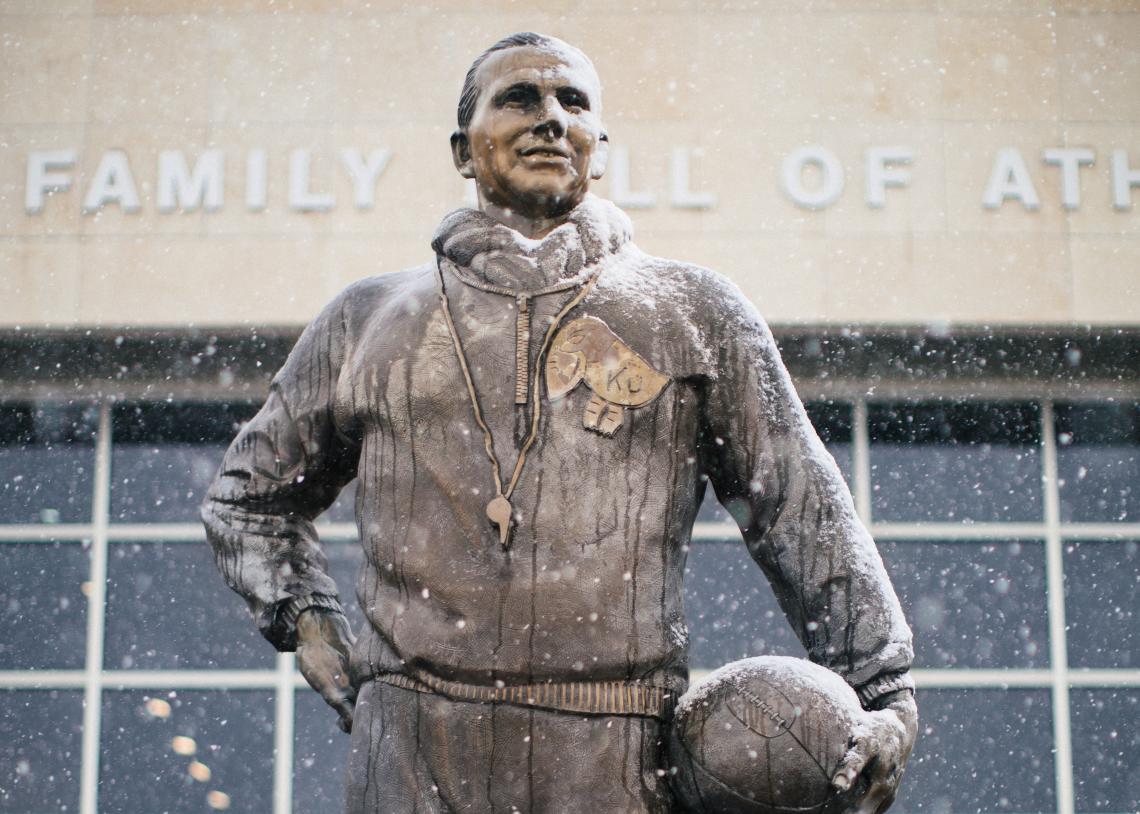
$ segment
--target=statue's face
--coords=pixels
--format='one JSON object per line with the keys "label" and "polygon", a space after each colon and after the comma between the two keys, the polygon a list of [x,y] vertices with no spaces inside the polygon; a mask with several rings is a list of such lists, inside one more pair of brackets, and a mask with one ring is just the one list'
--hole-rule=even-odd
{"label": "statue's face", "polygon": [[601,88],[594,68],[572,49],[527,47],[495,51],[482,63],[477,75],[480,91],[470,125],[453,140],[454,159],[462,175],[475,178],[482,202],[509,209],[523,216],[536,218],[557,216],[576,206],[586,195],[590,181],[601,176],[605,166],[605,144],[600,116]]}

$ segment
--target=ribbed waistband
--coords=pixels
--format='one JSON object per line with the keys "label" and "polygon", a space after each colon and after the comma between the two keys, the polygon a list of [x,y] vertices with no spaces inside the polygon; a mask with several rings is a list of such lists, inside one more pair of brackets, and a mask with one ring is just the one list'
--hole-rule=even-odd
{"label": "ribbed waistband", "polygon": [[418,678],[396,673],[383,673],[376,676],[376,680],[405,689],[442,695],[452,700],[491,703],[505,703],[560,711],[593,714],[642,716],[665,720],[671,715],[676,695],[667,688],[626,681],[577,682],[553,682],[522,685],[484,686],[444,680],[431,676]]}

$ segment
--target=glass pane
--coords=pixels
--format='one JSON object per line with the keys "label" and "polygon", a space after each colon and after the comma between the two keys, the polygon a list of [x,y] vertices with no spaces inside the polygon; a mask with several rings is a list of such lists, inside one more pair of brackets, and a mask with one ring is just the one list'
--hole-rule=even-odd
{"label": "glass pane", "polygon": [[98,419],[98,408],[91,404],[9,403],[0,405],[0,523],[14,524],[65,523],[90,523],[94,460],[94,437]]}
{"label": "glass pane", "polygon": [[78,810],[83,696],[82,691],[42,690],[5,690],[0,693],[0,796],[0,814],[27,814],[31,812],[74,812]]}
{"label": "glass pane", "polygon": [[244,601],[224,584],[206,542],[187,543],[113,543],[109,546],[105,660],[107,669],[129,669],[272,668],[275,650],[258,632]]}
{"label": "glass pane", "polygon": [[1044,545],[1039,542],[951,542],[901,541],[879,543],[879,547],[914,633],[917,667],[940,668],[1044,667],[1048,665],[1048,628]]}
{"label": "glass pane", "polygon": [[1058,464],[1062,520],[1081,522],[1119,521],[1136,522],[1140,519],[1140,440],[1140,403],[1103,403],[1099,404],[1058,404],[1055,409],[1057,436]]}
{"label": "glass pane", "polygon": [[100,761],[99,810],[104,814],[135,814],[146,811],[195,814],[212,810],[226,810],[232,814],[269,814],[272,810],[273,762],[273,695],[266,691],[180,691],[175,692],[111,691],[104,694],[102,709],[102,747]]}
{"label": "glass pane", "polygon": [[731,533],[737,529],[736,523],[726,509],[717,501],[714,490],[710,484],[707,489],[696,519],[697,523],[713,523],[726,524],[732,528],[725,531],[726,534]]}
{"label": "glass pane", "polygon": [[1140,668],[1140,614],[1137,610],[1137,598],[1140,594],[1140,542],[1114,541],[1066,542],[1064,551],[1067,639],[1070,665],[1075,667],[1098,668]]}
{"label": "glass pane", "polygon": [[111,508],[111,522],[198,522],[198,508],[228,446],[244,422],[256,412],[256,406],[249,403],[192,403],[174,404],[154,402],[118,406],[113,410]]}
{"label": "glass pane", "polygon": [[849,486],[853,481],[853,471],[852,448],[853,441],[851,405],[837,402],[806,402],[805,407],[812,423],[828,450],[832,454]]}
{"label": "glass pane", "polygon": [[920,690],[917,699],[920,713],[919,734],[893,811],[926,814],[960,814],[967,812],[1046,812],[1056,811],[1052,746],[1051,706],[1048,690],[946,690]]}
{"label": "glass pane", "polygon": [[1071,694],[1071,711],[1075,797],[1076,812],[1140,812],[1140,689],[1132,688],[1086,690],[1074,689]]}
{"label": "glass pane", "polygon": [[786,620],[760,567],[752,560],[742,542],[699,542],[693,544],[688,556],[684,581],[684,601],[690,640],[690,668],[696,670],[711,670],[736,659],[761,655],[790,655],[804,657],[805,651]]}
{"label": "glass pane", "polygon": [[344,487],[334,503],[320,518],[327,522],[340,523],[355,523],[355,498],[358,484],[358,480],[354,479]]}
{"label": "glass pane", "polygon": [[[853,481],[853,458],[852,409],[849,404],[834,402],[806,402],[805,407],[814,427],[830,453],[835,459],[849,488]],[[735,528],[735,523],[729,513],[716,501],[715,494],[710,486],[697,518],[697,522],[718,522],[730,524]]]}
{"label": "glass pane", "polygon": [[1042,521],[1039,407],[1029,403],[929,403],[870,404],[869,423],[873,515],[876,521],[916,522],[929,521]]}
{"label": "glass pane", "polygon": [[328,562],[328,572],[336,582],[341,601],[353,630],[358,636],[364,622],[364,617],[357,600],[355,588],[357,572],[363,560],[363,550],[359,542],[326,543],[322,546]]}
{"label": "glass pane", "polygon": [[350,738],[337,727],[337,715],[315,691],[298,687],[295,702],[294,777],[294,811],[300,814],[307,812],[332,812],[343,811],[345,803],[345,774],[348,761]]}
{"label": "glass pane", "polygon": [[0,669],[80,669],[85,663],[86,600],[84,590],[89,573],[88,558],[81,543],[0,543],[0,571],[6,576],[0,583]]}

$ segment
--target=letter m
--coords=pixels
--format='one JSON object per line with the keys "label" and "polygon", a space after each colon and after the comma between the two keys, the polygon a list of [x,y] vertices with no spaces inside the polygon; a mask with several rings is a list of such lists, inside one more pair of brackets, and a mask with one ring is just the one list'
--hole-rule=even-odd
{"label": "letter m", "polygon": [[159,212],[170,213],[180,209],[185,212],[194,211],[200,207],[205,211],[215,211],[221,208],[223,200],[223,155],[221,150],[213,149],[202,152],[191,174],[184,154],[179,150],[161,151],[158,157],[157,204]]}

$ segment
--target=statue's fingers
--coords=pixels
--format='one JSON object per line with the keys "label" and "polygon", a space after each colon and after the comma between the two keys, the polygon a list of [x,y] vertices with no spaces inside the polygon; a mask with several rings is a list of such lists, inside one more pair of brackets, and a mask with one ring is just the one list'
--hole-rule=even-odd
{"label": "statue's fingers", "polygon": [[333,705],[338,713],[338,725],[341,730],[346,733],[351,733],[353,720],[354,707],[345,699],[340,702]]}
{"label": "statue's fingers", "polygon": [[347,715],[350,719],[354,708],[355,692],[348,686],[343,673],[324,672],[321,681],[321,686],[317,689],[326,702],[335,709],[343,716]]}
{"label": "statue's fingers", "polygon": [[351,689],[340,686],[331,678],[316,689],[328,705],[335,710],[338,716],[338,724],[342,731],[347,733],[351,731],[355,702],[355,694]]}
{"label": "statue's fingers", "polygon": [[327,703],[335,708],[343,699],[346,693],[347,681],[339,664],[330,660],[319,658],[300,658],[301,672],[309,685],[320,694]]}
{"label": "statue's fingers", "polygon": [[894,802],[895,800],[897,789],[897,785],[886,795],[885,795],[875,810],[874,814],[884,814]]}
{"label": "statue's fingers", "polygon": [[852,788],[857,778],[862,771],[868,759],[867,750],[867,742],[865,738],[861,737],[855,739],[854,743],[841,760],[832,777],[832,785],[841,792],[845,792]]}
{"label": "statue's fingers", "polygon": [[877,778],[863,797],[856,809],[857,814],[878,814],[886,809],[894,801],[895,784],[890,778]]}
{"label": "statue's fingers", "polygon": [[332,648],[302,648],[298,650],[298,661],[302,674],[311,687],[319,693],[325,702],[338,713],[338,724],[343,732],[350,732],[356,696],[356,692],[349,682],[346,660]]}

